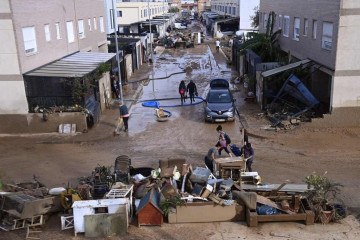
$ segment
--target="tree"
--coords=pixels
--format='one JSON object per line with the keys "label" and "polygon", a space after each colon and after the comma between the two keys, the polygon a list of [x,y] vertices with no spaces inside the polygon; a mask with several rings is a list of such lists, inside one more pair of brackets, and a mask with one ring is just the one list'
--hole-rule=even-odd
{"label": "tree", "polygon": [[278,43],[278,39],[281,33],[281,28],[273,33],[275,14],[274,12],[270,12],[269,15],[266,28],[266,33],[251,32],[247,34],[247,39],[241,47],[241,51],[248,49],[252,50],[260,56],[263,62],[280,61],[282,57],[281,51]]}
{"label": "tree", "polygon": [[254,15],[250,16],[251,22],[251,26],[256,29],[257,28],[259,27],[259,9],[257,5],[253,10],[254,10]]}

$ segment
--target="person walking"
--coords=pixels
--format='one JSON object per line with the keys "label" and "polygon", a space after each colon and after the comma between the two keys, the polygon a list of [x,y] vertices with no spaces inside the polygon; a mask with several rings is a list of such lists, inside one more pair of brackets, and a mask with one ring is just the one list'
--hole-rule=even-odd
{"label": "person walking", "polygon": [[246,162],[246,171],[251,172],[252,172],[252,166],[254,158],[254,151],[251,145],[252,144],[248,142],[243,146],[242,151],[243,155]]}
{"label": "person walking", "polygon": [[189,84],[187,86],[187,91],[189,94],[190,100],[192,104],[193,100],[195,103],[195,99],[194,97],[198,95],[197,90],[197,88],[194,82],[192,81],[194,80],[190,80]]}
{"label": "person walking", "polygon": [[218,142],[219,142],[221,146],[218,151],[219,155],[221,155],[222,150],[226,150],[224,151],[229,154],[230,157],[234,157],[233,156],[228,149],[228,147],[231,142],[231,140],[229,136],[223,130],[221,125],[218,125],[216,129],[216,131],[219,133],[219,137]]}
{"label": "person walking", "polygon": [[220,46],[220,41],[218,40],[216,40],[215,44],[216,42],[216,51],[219,52]]}
{"label": "person walking", "polygon": [[205,164],[212,173],[213,171],[214,161],[217,155],[218,151],[218,150],[221,146],[220,143],[217,143],[215,146],[215,147],[210,148],[208,151],[207,155],[205,157]]}
{"label": "person walking", "polygon": [[127,132],[128,130],[128,120],[130,115],[127,107],[125,104],[120,102],[119,105],[120,117],[123,121],[124,127],[124,131]]}
{"label": "person walking", "polygon": [[179,92],[181,99],[181,104],[183,104],[184,103],[186,98],[185,97],[186,89],[186,85],[184,80],[182,80],[179,85]]}

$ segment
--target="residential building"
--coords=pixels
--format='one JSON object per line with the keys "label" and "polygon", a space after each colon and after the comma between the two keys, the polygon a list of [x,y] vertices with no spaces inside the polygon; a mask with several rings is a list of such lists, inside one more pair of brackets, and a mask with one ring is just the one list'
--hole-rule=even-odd
{"label": "residential building", "polygon": [[[31,74],[34,76],[34,71],[38,70],[67,57],[72,56],[78,52],[95,52],[90,56],[94,57],[107,55],[101,61],[107,61],[110,56],[105,54],[108,50],[107,45],[106,25],[104,5],[104,0],[54,0],[50,1],[44,0],[33,1],[21,0],[2,0],[0,4],[0,39],[1,43],[0,52],[0,99],[1,103],[0,108],[0,115],[13,114],[26,114],[33,111],[29,103],[31,86],[25,82],[25,76]],[[50,76],[51,72],[43,72],[37,80],[46,82],[46,78]],[[64,69],[59,69],[59,72],[67,71],[65,66]],[[50,96],[52,93],[44,93],[43,96]]]}
{"label": "residential building", "polygon": [[269,14],[272,10],[276,15],[274,24],[276,29],[281,29],[282,31],[279,41],[281,49],[292,56],[292,61],[310,59],[313,63],[311,71],[310,87],[313,93],[324,106],[332,113],[337,109],[346,108],[350,108],[350,112],[354,112],[352,107],[360,107],[360,35],[358,31],[359,27],[360,9],[360,1],[356,0],[320,0],[316,1],[308,0],[296,0],[292,1],[284,0],[261,0],[260,7],[259,27],[261,32],[265,32]]}
{"label": "residential building", "polygon": [[[156,17],[163,16],[168,13],[169,7],[167,0],[156,2],[148,2],[145,0],[143,1],[126,1],[121,2],[117,1],[116,5],[117,11],[117,20],[120,33],[141,33],[142,23],[148,21],[149,17],[152,19]],[[166,21],[157,20],[159,21],[153,22],[154,26],[158,26],[157,30],[160,36],[163,36],[169,23]]]}
{"label": "residential building", "polygon": [[181,0],[168,0],[169,4],[171,8],[178,8],[180,11],[181,7]]}
{"label": "residential building", "polygon": [[209,0],[198,0],[198,12],[200,13],[211,9],[211,1]]}
{"label": "residential building", "polygon": [[220,15],[231,17],[235,17],[240,19],[239,28],[239,30],[252,30],[253,28],[251,24],[252,24],[251,16],[255,15],[256,10],[255,10],[259,5],[260,0],[211,0],[211,11],[219,14]]}

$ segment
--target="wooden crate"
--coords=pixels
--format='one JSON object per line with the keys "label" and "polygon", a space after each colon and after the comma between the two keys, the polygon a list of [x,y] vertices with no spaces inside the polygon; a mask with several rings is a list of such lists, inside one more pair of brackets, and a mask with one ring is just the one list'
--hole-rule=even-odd
{"label": "wooden crate", "polygon": [[239,179],[240,177],[240,172],[245,170],[245,163],[242,157],[229,157],[225,158],[218,158],[214,160],[214,173],[220,177],[225,179],[231,177],[235,180]]}

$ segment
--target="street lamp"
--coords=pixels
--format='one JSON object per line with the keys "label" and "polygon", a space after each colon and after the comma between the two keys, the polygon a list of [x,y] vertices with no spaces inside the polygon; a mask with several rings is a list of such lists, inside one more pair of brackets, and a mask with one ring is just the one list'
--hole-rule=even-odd
{"label": "street lamp", "polygon": [[116,9],[114,6],[114,1],[117,1],[115,0],[111,0],[112,4],[113,16],[112,22],[113,20],[114,30],[115,41],[116,51],[116,56],[118,71],[118,75],[120,91],[120,96],[121,104],[123,104],[123,99],[122,84],[120,68],[120,63],[119,52],[118,43],[117,26],[117,14]]}

